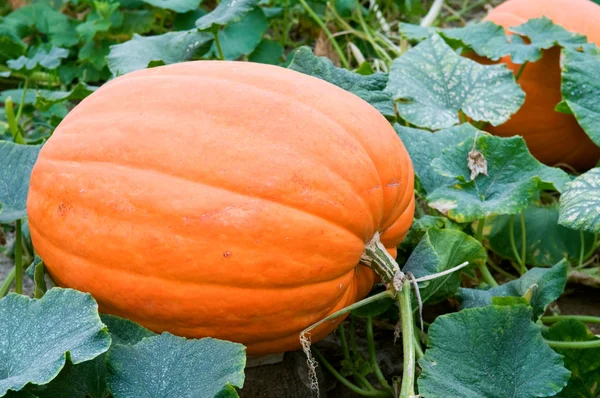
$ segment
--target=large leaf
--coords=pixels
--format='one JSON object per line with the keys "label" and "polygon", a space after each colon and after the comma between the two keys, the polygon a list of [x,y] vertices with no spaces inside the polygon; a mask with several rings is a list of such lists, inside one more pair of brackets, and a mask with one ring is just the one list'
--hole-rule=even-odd
{"label": "large leaf", "polygon": [[60,47],[69,47],[77,44],[78,40],[76,32],[67,16],[63,14],[44,3],[40,2],[20,8],[8,15],[3,21],[3,25],[12,30],[19,38],[24,38],[37,31],[47,36],[48,42],[53,45]]}
{"label": "large leaf", "polygon": [[566,285],[567,275],[567,270],[566,261],[562,260],[551,268],[533,268],[527,272],[518,279],[488,290],[473,289],[467,288],[459,288],[458,298],[461,303],[462,308],[483,307],[492,303],[492,297],[523,296],[533,285],[533,292],[530,303],[533,309],[533,316],[537,318],[542,315],[548,305],[558,298],[563,292]]}
{"label": "large leaf", "polygon": [[53,46],[49,50],[42,47],[38,48],[31,57],[22,56],[15,60],[9,60],[7,63],[8,67],[15,71],[27,71],[29,72],[41,68],[52,70],[58,68],[63,60],[69,56],[69,51],[65,49]]}
{"label": "large leaf", "polygon": [[277,65],[281,60],[282,56],[284,52],[284,47],[276,41],[267,39],[263,39],[252,53],[247,59],[251,62],[270,64]]}
{"label": "large leaf", "polygon": [[97,312],[98,307],[91,295],[68,289],[53,288],[45,294],[42,299],[31,299],[23,295],[11,294],[0,300],[0,377],[0,397],[10,390],[20,391],[26,384],[45,384],[54,379],[65,365],[67,358],[75,365],[95,358],[108,350],[111,339]]}
{"label": "large leaf", "polygon": [[302,47],[297,50],[291,63],[288,67],[299,72],[319,78],[335,85],[358,96],[366,101],[376,108],[386,117],[394,117],[395,115],[393,100],[391,94],[385,90],[388,78],[387,74],[379,73],[368,75],[361,75],[342,68],[337,68],[333,64],[327,57],[316,57],[308,47]]}
{"label": "large leaf", "polygon": [[21,39],[13,30],[7,26],[0,24],[0,60],[3,60],[16,58],[24,54],[26,47],[25,43]]}
{"label": "large leaf", "polygon": [[218,28],[218,27],[227,25],[240,19],[244,15],[256,7],[258,3],[258,0],[222,0],[213,11],[200,18],[196,21],[196,27],[201,30],[213,30]]}
{"label": "large leaf", "polygon": [[[544,17],[532,19],[521,25],[509,29],[519,35],[506,35],[504,28],[489,21],[469,25],[459,28],[445,29],[440,33],[445,37],[459,41],[464,45],[472,49],[479,55],[484,56],[493,60],[497,60],[501,57],[509,55],[513,63],[521,64],[527,61],[534,62],[542,57],[542,50],[558,45],[565,47],[579,47],[587,42],[585,36],[570,32],[560,26],[555,24],[549,18]],[[527,44],[521,36],[527,37]]]}
{"label": "large leaf", "polygon": [[[410,272],[417,278],[445,271],[468,261],[470,267],[481,265],[487,261],[487,253],[483,246],[474,238],[459,230],[440,229],[430,228],[410,256],[402,271],[406,273]],[[461,272],[455,272],[439,278],[424,282],[420,284],[420,294],[423,302],[438,302],[454,295],[459,289],[461,280],[460,276]]]}
{"label": "large leaf", "polygon": [[59,397],[72,398],[106,398],[108,395],[108,389],[106,383],[106,373],[105,354],[103,354],[92,360],[75,365],[68,362],[57,377],[53,379],[50,383],[42,386],[35,386],[27,387],[27,391],[33,393],[40,398],[55,398]]}
{"label": "large leaf", "polygon": [[25,217],[26,215],[26,204],[29,185],[29,181],[32,169],[37,159],[41,146],[31,146],[15,144],[8,141],[0,141],[0,223],[9,223]]}
{"label": "large leaf", "polygon": [[142,0],[146,3],[159,8],[166,9],[174,11],[178,13],[183,13],[197,9],[202,0]]}
{"label": "large leaf", "polygon": [[[549,266],[567,258],[570,262],[579,261],[583,244],[584,260],[594,249],[595,235],[587,232],[583,233],[558,225],[558,207],[550,205],[541,207],[531,205],[523,213],[525,224],[526,250],[526,263],[535,266]],[[504,215],[487,219],[485,224],[491,226],[487,231],[486,236],[492,250],[503,257],[516,260],[510,242],[510,216]],[[522,240],[521,218],[513,215],[513,234],[517,253],[521,254]]]}
{"label": "large leaf", "polygon": [[214,38],[211,34],[198,31],[194,29],[189,31],[175,32],[171,32],[156,36],[144,37],[135,34],[131,40],[121,44],[111,46],[110,52],[107,58],[109,68],[114,75],[121,75],[133,71],[147,68],[151,64],[171,64],[187,60],[194,56],[199,48]]}
{"label": "large leaf", "polygon": [[394,127],[397,133],[402,140],[409,154],[413,164],[416,175],[421,186],[426,193],[431,193],[437,188],[450,185],[454,182],[453,178],[443,176],[436,172],[431,166],[432,161],[441,156],[444,149],[454,146],[468,139],[473,139],[477,131],[472,125],[466,123],[461,125],[442,130],[432,133],[426,130],[407,127],[395,123]]}
{"label": "large leaf", "polygon": [[[473,140],[469,139],[455,147],[448,148],[442,155],[431,163],[440,175],[454,179],[456,183],[451,186],[439,188],[427,197],[430,206],[438,210],[458,222],[469,222],[493,215],[508,214],[516,214],[524,210],[528,204],[542,189],[554,189],[561,191],[569,176],[562,170],[543,165],[532,156],[528,150],[525,141],[520,137],[502,138],[484,134]],[[478,150],[487,160],[487,175],[479,174],[474,180],[470,180],[470,171],[467,160],[469,152],[474,149]]]}
{"label": "large leaf", "polygon": [[210,338],[190,340],[167,333],[161,335],[147,338],[134,345],[115,345],[108,354],[108,383],[115,398],[146,398],[165,397],[190,398],[213,397],[228,386],[242,387],[244,381],[245,349],[243,345]]}
{"label": "large leaf", "polygon": [[562,80],[561,89],[563,100],[559,109],[564,110],[564,105],[574,115],[580,125],[596,145],[600,145],[600,54],[590,54],[573,50],[563,49],[561,62],[562,66],[561,71]]}
{"label": "large leaf", "polygon": [[532,61],[541,58],[541,52],[539,48],[529,45],[518,35],[506,36],[504,28],[490,21],[483,21],[485,22],[470,24],[464,27],[445,29],[440,33],[445,37],[450,39],[459,41],[462,45],[473,50],[479,55],[484,56],[493,60],[497,60],[506,55],[511,55],[511,60],[515,63],[520,64],[526,61]]}
{"label": "large leaf", "polygon": [[137,343],[144,338],[149,337],[156,336],[156,333],[155,333],[132,321],[115,316],[106,314],[102,314],[101,317],[102,322],[107,326],[112,339],[112,345],[118,344],[127,345],[132,345]]}
{"label": "large leaf", "polygon": [[564,226],[575,229],[596,233],[600,232],[600,168],[594,168],[567,184],[565,189],[560,199],[560,210],[559,223]]}
{"label": "large leaf", "polygon": [[402,36],[408,40],[419,41],[427,39],[429,35],[437,31],[437,29],[433,27],[424,27],[419,25],[409,24],[411,23],[399,22],[399,30]]}
{"label": "large leaf", "polygon": [[[108,387],[106,381],[106,354],[102,354],[94,359],[77,365],[67,364],[56,378],[46,385],[28,389],[41,398],[67,397],[72,398],[105,398],[108,393]],[[100,314],[101,321],[108,327],[112,340],[111,347],[117,344],[134,345],[144,338],[157,335],[132,321],[110,315]]]}
{"label": "large leaf", "polygon": [[[111,28],[114,33],[121,34],[131,35],[135,33],[140,34],[144,34],[150,32],[154,26],[155,16],[155,12],[152,10],[123,10],[119,12],[123,15],[123,20],[120,26]],[[188,30],[194,27],[193,24],[187,28],[181,29],[174,26],[174,30]]]}
{"label": "large leaf", "polygon": [[397,101],[396,107],[401,117],[416,126],[437,129],[447,128],[459,123],[459,110],[474,120],[489,122],[493,125],[499,125],[508,120],[520,107],[524,101],[524,92],[516,83],[512,72],[504,65],[485,66],[458,55],[450,48],[438,34],[434,33],[430,37],[395,60],[392,65],[387,88]]}
{"label": "large leaf", "polygon": [[88,85],[80,82],[76,85],[71,87],[71,90],[65,91],[37,90],[36,95],[35,108],[42,110],[48,110],[52,105],[66,101],[81,100],[85,98],[98,88],[98,87]]}
{"label": "large leaf", "polygon": [[418,361],[423,370],[418,380],[419,393],[428,398],[445,398],[450,397],[473,398],[490,397],[523,398],[552,396],[557,393],[566,385],[570,375],[569,371],[563,367],[562,358],[546,345],[541,334],[541,327],[531,321],[531,309],[524,305],[502,306],[492,305],[487,307],[466,309],[459,312],[438,317],[429,328],[428,348],[423,358]]}
{"label": "large leaf", "polygon": [[[254,51],[260,42],[269,25],[268,21],[261,8],[256,8],[243,16],[239,21],[229,24],[222,30],[218,32],[221,47],[226,60],[235,60]],[[217,47],[214,43],[213,47]]]}
{"label": "large leaf", "polygon": [[22,97],[24,105],[33,105],[36,100],[36,91],[31,89],[26,91],[24,98],[23,95],[23,89],[12,89],[10,90],[5,90],[0,93],[0,103],[6,102],[7,98],[10,97],[12,98],[14,105],[20,105]]}
{"label": "large leaf", "polygon": [[[564,356],[564,361],[565,367],[571,371],[571,377],[568,384],[557,396],[567,398],[592,398],[597,397],[600,385],[600,348],[574,349],[555,348],[555,351]],[[591,341],[599,339],[582,323],[575,320],[563,320],[551,326],[545,335],[549,340],[560,341]]]}

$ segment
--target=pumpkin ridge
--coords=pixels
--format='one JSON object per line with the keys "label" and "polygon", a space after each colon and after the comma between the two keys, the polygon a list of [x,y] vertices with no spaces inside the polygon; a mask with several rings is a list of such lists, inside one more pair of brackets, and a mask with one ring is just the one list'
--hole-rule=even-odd
{"label": "pumpkin ridge", "polygon": [[267,198],[256,195],[257,196],[251,196],[245,193],[236,191],[229,188],[217,186],[204,182],[190,179],[190,178],[148,168],[140,168],[133,165],[120,164],[98,161],[85,161],[87,162],[52,159],[45,157],[44,161],[64,163],[74,163],[80,166],[84,164],[103,165],[130,170],[134,170],[136,172],[143,172],[160,174],[169,178],[179,179],[190,183],[204,186],[212,189],[225,191],[231,194],[242,196],[251,199],[255,199],[266,202],[272,205],[280,206],[295,211],[320,219],[326,222],[327,224],[332,225],[349,233],[358,239],[364,244],[364,240],[360,236],[345,226],[343,226],[321,215],[312,213],[287,203],[280,202]]}
{"label": "pumpkin ridge", "polygon": [[[330,309],[322,310],[318,312],[312,312],[303,314],[296,312],[302,316],[311,318],[310,324],[312,324],[326,317],[337,310],[331,310],[331,308],[344,308],[355,300],[356,300],[357,294],[356,285],[353,284],[353,289],[348,288],[337,300],[328,302]],[[297,336],[306,328],[302,327],[301,328],[294,327],[290,329],[283,329],[276,332],[269,330],[265,330],[265,333],[259,336],[254,336],[252,339],[252,344],[260,343],[264,343],[274,339],[280,339],[293,336]],[[211,328],[203,325],[196,327],[185,326],[190,324],[188,320],[181,327],[177,327],[179,333],[187,335],[193,336],[195,331],[204,327],[208,329]],[[272,315],[274,321],[281,318],[281,314]],[[342,316],[335,321],[340,322],[344,320],[346,316]],[[154,325],[150,323],[146,323],[151,331]],[[265,318],[265,320],[269,320],[269,318]],[[160,327],[157,324],[157,329]],[[238,327],[243,328],[243,326]]]}
{"label": "pumpkin ridge", "polygon": [[[180,75],[176,74],[172,75],[160,74],[162,75],[150,75],[130,76],[120,82],[115,81],[106,88],[117,87],[131,81],[141,79],[157,79],[164,80],[175,77],[179,79],[194,80],[211,80],[229,84],[246,86],[261,92],[268,93],[276,97],[280,97],[308,109],[322,117],[335,126],[339,127],[339,130],[347,133],[342,136],[349,136],[360,148],[370,161],[372,169],[378,174],[380,188],[384,186],[381,176],[372,156],[355,134],[352,129],[346,127],[319,108],[314,107],[310,104],[300,100],[292,96],[285,95],[277,91],[271,90],[251,84],[247,82],[233,81],[217,77],[204,75],[200,76],[184,75]],[[369,105],[368,103],[356,95],[346,92],[364,103],[364,104]],[[380,199],[384,202],[383,191]],[[334,86],[339,90],[344,91],[340,87]],[[323,82],[321,79],[313,78],[319,81]]]}
{"label": "pumpkin ridge", "polygon": [[[325,168],[341,181],[346,183],[339,185],[347,188],[354,196],[359,198],[363,206],[363,211],[371,220],[371,225],[375,226],[376,225],[380,226],[381,222],[377,224],[372,213],[371,207],[365,198],[362,194],[362,191],[357,190],[350,180],[342,175],[337,171],[319,159],[310,159],[317,164],[323,166]],[[79,164],[89,163],[90,164],[104,164],[112,166],[119,166],[135,168],[136,170],[147,170],[152,171],[172,177],[185,179],[193,182],[197,182],[206,185],[211,185],[200,181],[186,178],[174,173],[166,173],[161,170],[156,170],[146,167],[143,169],[129,163],[121,163],[93,161],[88,161],[82,162],[78,160],[63,159],[44,156],[44,160],[59,162],[71,162]],[[310,155],[310,151],[300,150],[295,146],[296,153],[300,156],[304,155],[305,158]],[[71,132],[67,133],[61,132],[61,136],[75,136],[78,134]],[[253,198],[264,199],[259,196],[254,197],[247,194],[241,194]],[[232,192],[236,192],[223,187],[218,187]],[[339,205],[345,208],[344,203],[339,203]],[[368,157],[368,155],[365,150],[365,156]],[[383,188],[378,187],[382,192]],[[364,238],[360,238],[364,242]],[[374,188],[370,188],[366,190],[373,189]],[[409,190],[407,188],[404,192]],[[399,192],[398,188],[396,191]]]}
{"label": "pumpkin ridge", "polygon": [[[252,290],[263,289],[268,290],[291,289],[303,286],[317,285],[334,281],[345,276],[350,272],[354,272],[355,268],[358,264],[358,259],[356,264],[352,265],[347,271],[330,279],[311,281],[307,281],[296,279],[297,284],[285,285],[276,285],[271,281],[266,285],[249,285],[243,286],[240,284],[230,284],[212,281],[204,283],[199,283],[195,281],[187,279],[183,280],[179,279],[173,279],[163,276],[143,274],[125,267],[111,265],[87,258],[75,253],[60,245],[56,241],[45,234],[32,223],[30,227],[48,244],[52,246],[56,249],[81,260],[93,264],[102,266],[102,268],[125,273],[142,278],[154,278],[163,281],[168,281],[181,283],[196,286],[208,285],[209,286],[221,286]],[[47,268],[51,269],[51,266]]]}

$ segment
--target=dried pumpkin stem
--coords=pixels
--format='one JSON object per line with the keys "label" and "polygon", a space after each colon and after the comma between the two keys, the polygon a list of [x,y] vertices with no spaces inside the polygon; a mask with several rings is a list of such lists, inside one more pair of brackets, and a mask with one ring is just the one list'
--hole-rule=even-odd
{"label": "dried pumpkin stem", "polygon": [[359,261],[369,267],[380,277],[384,284],[388,286],[391,284],[396,292],[400,291],[402,288],[402,283],[405,276],[395,260],[387,251],[385,247],[381,242],[380,236],[379,232],[376,232],[372,239],[365,245],[365,249]]}

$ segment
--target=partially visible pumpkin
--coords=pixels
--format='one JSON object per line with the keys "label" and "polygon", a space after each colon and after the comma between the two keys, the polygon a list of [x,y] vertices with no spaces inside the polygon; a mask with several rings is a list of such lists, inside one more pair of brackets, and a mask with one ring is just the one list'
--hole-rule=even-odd
{"label": "partially visible pumpkin", "polygon": [[[600,157],[600,148],[596,146],[580,127],[573,116],[553,111],[562,98],[560,90],[561,76],[559,61],[560,48],[556,47],[545,51],[541,60],[526,65],[518,81],[526,94],[525,102],[521,109],[505,124],[487,129],[493,134],[503,136],[523,135],[532,154],[541,161],[549,165],[565,163],[579,169],[586,169],[594,166]],[[544,16],[568,30],[587,36],[589,41],[600,44],[600,6],[588,0],[509,0],[490,11],[486,19],[502,26],[506,29],[526,22],[527,20]],[[509,56],[502,59],[515,74],[521,66],[512,63]]]}
{"label": "partially visible pumpkin", "polygon": [[[366,244],[378,230],[386,247],[393,248],[402,241],[412,222],[414,207],[412,163],[402,143],[386,119],[365,101],[327,82],[280,67],[241,62],[197,61],[138,71],[113,80],[84,100],[66,117],[43,148],[32,174],[28,202],[29,223],[33,242],[56,284],[92,293],[103,312],[129,318],[157,332],[167,331],[189,337],[210,336],[245,343],[250,354],[265,354],[299,348],[299,331],[365,296],[373,285],[374,273],[358,263]],[[333,330],[342,318],[319,327],[311,336],[315,342]]]}

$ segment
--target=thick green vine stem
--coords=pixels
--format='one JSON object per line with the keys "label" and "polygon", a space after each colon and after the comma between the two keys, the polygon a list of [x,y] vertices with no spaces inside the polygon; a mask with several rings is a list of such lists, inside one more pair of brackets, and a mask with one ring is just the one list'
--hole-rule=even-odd
{"label": "thick green vine stem", "polygon": [[15,278],[16,272],[16,267],[13,267],[9,273],[7,275],[5,279],[0,287],[0,298],[2,298],[7,295],[13,282]]}
{"label": "thick green vine stem", "polygon": [[548,345],[553,348],[572,349],[583,349],[600,348],[600,340],[580,341],[560,341],[544,340]]}
{"label": "thick green vine stem", "polygon": [[24,141],[20,133],[16,118],[14,112],[14,108],[12,98],[9,96],[6,100],[4,106],[7,120],[11,134],[15,143],[20,144],[24,144]]}
{"label": "thick green vine stem", "polygon": [[385,247],[381,242],[379,232],[376,232],[372,239],[365,245],[365,249],[361,257],[360,262],[369,267],[380,277],[383,283],[387,286],[391,284],[396,292],[401,291],[403,282],[405,277],[395,260],[387,251]]}
{"label": "thick green vine stem", "polygon": [[403,374],[400,394],[400,398],[409,398],[415,395],[414,389],[415,373],[415,356],[414,323],[412,314],[411,289],[410,281],[407,277],[402,285],[401,294],[396,296],[397,301],[400,308],[402,328],[403,352]]}
{"label": "thick green vine stem", "polygon": [[554,315],[550,316],[545,316],[540,319],[544,323],[554,323],[558,322],[562,320],[575,320],[583,322],[583,323],[600,324],[600,317],[584,315]]}

